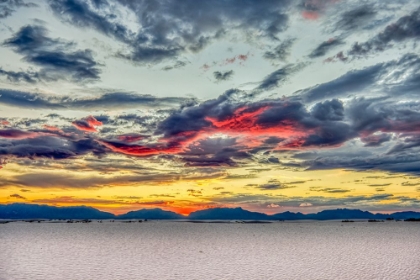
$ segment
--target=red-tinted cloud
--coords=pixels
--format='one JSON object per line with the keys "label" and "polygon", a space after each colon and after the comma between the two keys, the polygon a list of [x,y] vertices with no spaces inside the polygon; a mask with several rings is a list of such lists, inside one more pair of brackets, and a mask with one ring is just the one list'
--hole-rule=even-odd
{"label": "red-tinted cloud", "polygon": [[248,58],[248,54],[246,55],[238,55],[238,59],[242,61],[246,61]]}
{"label": "red-tinted cloud", "polygon": [[98,126],[102,126],[102,122],[96,120],[92,115],[81,120],[77,120],[71,123],[78,129],[81,130],[88,132],[97,132],[96,128],[94,127]]}
{"label": "red-tinted cloud", "polygon": [[10,122],[6,120],[0,120],[0,124],[4,126],[6,126],[10,125]]}
{"label": "red-tinted cloud", "polygon": [[240,54],[233,57],[225,59],[225,60],[220,63],[222,65],[226,65],[236,63],[234,62],[239,61],[239,64],[241,64],[247,60],[249,55],[247,54]]}
{"label": "red-tinted cloud", "polygon": [[302,15],[305,19],[312,20],[317,20],[319,17],[320,16],[318,12],[310,11],[304,11],[303,10]]}
{"label": "red-tinted cloud", "polygon": [[344,62],[348,60],[348,56],[347,58],[342,51],[340,52],[335,55],[324,60],[324,62],[336,62],[338,60]]}
{"label": "red-tinted cloud", "polygon": [[5,130],[0,130],[0,138],[20,139],[34,138],[40,136],[41,134],[42,133],[32,132],[28,132],[15,129],[7,129]]}
{"label": "red-tinted cloud", "polygon": [[117,137],[119,141],[130,143],[139,141],[145,138],[143,135],[135,134],[126,134],[124,135],[120,135]]}
{"label": "red-tinted cloud", "polygon": [[43,128],[50,131],[57,132],[62,132],[62,130],[54,126],[46,125],[47,124],[43,125]]}
{"label": "red-tinted cloud", "polygon": [[249,58],[249,54],[238,54],[240,55],[235,55],[235,56],[224,59],[219,62],[214,61],[211,65],[207,64],[207,63],[199,67],[205,71],[206,71],[211,68],[211,67],[216,65],[223,66],[233,64],[238,61],[240,65],[244,65],[242,64]]}
{"label": "red-tinted cloud", "polygon": [[153,145],[149,146],[143,145],[127,144],[115,142],[111,142],[102,140],[97,141],[102,144],[114,152],[128,155],[137,156],[147,156],[159,154],[163,153],[167,154],[171,154],[180,152],[181,150],[179,146],[173,146]]}
{"label": "red-tinted cloud", "polygon": [[312,20],[316,20],[320,17],[321,13],[323,13],[328,6],[335,3],[339,1],[340,0],[306,0],[303,5],[303,8],[302,15],[305,19]]}
{"label": "red-tinted cloud", "polygon": [[254,108],[242,107],[236,110],[233,115],[228,118],[221,120],[209,117],[205,119],[211,123],[213,127],[210,131],[217,132],[221,132],[226,134],[252,136],[256,137],[261,136],[272,136],[289,137],[302,134],[297,123],[293,120],[284,120],[281,122],[275,122],[268,124],[259,123],[259,116],[272,107],[268,106],[262,106],[264,107]]}

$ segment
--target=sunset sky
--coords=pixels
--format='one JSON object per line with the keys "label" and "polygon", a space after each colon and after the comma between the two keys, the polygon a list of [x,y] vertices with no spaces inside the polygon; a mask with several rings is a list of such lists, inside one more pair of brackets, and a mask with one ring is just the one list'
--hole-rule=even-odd
{"label": "sunset sky", "polygon": [[287,211],[309,213],[335,208],[355,208],[377,212],[420,210],[420,6],[418,0],[381,1],[341,0],[145,0],[141,1],[117,0],[7,0],[0,3],[0,203],[31,203],[64,206],[85,205],[116,213],[145,208],[160,208],[184,214],[209,207],[240,207],[257,212],[274,213]]}

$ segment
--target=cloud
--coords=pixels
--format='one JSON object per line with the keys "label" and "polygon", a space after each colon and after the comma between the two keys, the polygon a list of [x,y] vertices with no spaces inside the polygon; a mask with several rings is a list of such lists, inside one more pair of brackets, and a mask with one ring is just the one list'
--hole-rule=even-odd
{"label": "cloud", "polygon": [[[49,38],[47,29],[39,25],[28,25],[23,27],[12,37],[4,41],[3,45],[11,48],[16,52],[23,55],[25,61],[40,67],[40,71],[36,74],[32,73],[14,73],[14,76],[18,75],[24,80],[35,81],[35,78],[41,77],[41,79],[49,80],[68,79],[79,82],[99,79],[100,70],[96,67],[100,65],[94,60],[92,51],[87,49],[83,50],[74,50],[75,43],[62,40]],[[9,72],[8,77],[13,77],[13,72]]]}
{"label": "cloud", "polygon": [[2,19],[6,18],[10,16],[15,12],[16,12],[16,9],[23,7],[35,7],[39,6],[34,3],[30,2],[26,2],[22,0],[2,0],[0,3],[0,19]]}
{"label": "cloud", "polygon": [[[152,116],[147,115],[127,114],[114,116],[100,115],[74,121],[73,125],[80,129],[94,132],[100,121],[107,127],[95,134],[86,134],[70,127],[45,128],[45,120],[22,120],[15,123],[24,126],[31,126],[27,130],[4,128],[0,141],[0,154],[6,157],[50,158],[57,159],[75,158],[90,154],[101,156],[113,153],[140,157],[166,156],[185,167],[237,167],[253,162],[272,164],[289,168],[330,169],[338,168],[361,169],[378,169],[396,172],[417,172],[415,165],[420,160],[404,153],[420,149],[420,136],[415,127],[420,126],[420,106],[417,101],[395,102],[395,97],[355,98],[344,101],[340,100],[342,92],[368,89],[379,82],[390,92],[394,92],[394,87],[407,81],[405,72],[394,71],[399,68],[417,70],[418,56],[409,54],[399,59],[360,70],[356,70],[334,80],[303,91],[303,99],[296,97],[251,100],[245,92],[235,89],[227,91],[217,98],[197,103],[187,104],[177,109],[158,111]],[[41,95],[2,91],[0,102],[18,104],[40,108],[84,108],[90,108],[94,102],[90,99],[48,97]],[[141,133],[120,134],[113,132],[122,124],[140,126]],[[98,100],[106,100],[100,105],[118,107],[118,102],[126,101],[99,95]],[[296,162],[284,161],[276,154],[281,152],[294,153]],[[301,157],[300,151],[316,151],[315,156]],[[389,81],[390,86],[384,78],[397,79],[398,74],[402,78],[397,82]],[[350,147],[351,153],[342,151]],[[131,103],[138,99],[130,97]],[[157,99],[149,96],[151,102]],[[411,98],[411,94],[404,94]]]}
{"label": "cloud", "polygon": [[235,71],[232,70],[223,72],[217,71],[213,72],[214,77],[216,80],[217,81],[224,81],[228,80],[233,76],[234,72]]}
{"label": "cloud", "polygon": [[22,81],[29,83],[34,84],[40,80],[40,76],[39,73],[30,71],[26,72],[21,71],[17,72],[13,71],[7,71],[0,68],[0,75],[6,76],[9,81],[11,82],[18,83]]}
{"label": "cloud", "polygon": [[144,95],[132,93],[122,92],[105,93],[97,96],[88,98],[86,97],[55,96],[50,96],[42,94],[4,89],[0,89],[0,104],[4,104],[10,106],[35,109],[68,110],[85,110],[118,108],[116,109],[131,108],[176,106],[181,104],[195,102],[195,100],[191,98],[177,97],[163,97],[161,98],[150,95]]}
{"label": "cloud", "polygon": [[237,143],[236,138],[208,138],[199,140],[191,144],[186,146],[182,153],[182,159],[186,164],[186,166],[221,166],[232,167],[237,166],[237,161],[239,161],[251,158],[250,154],[242,150],[244,147]]}
{"label": "cloud", "polygon": [[388,183],[384,184],[371,184],[367,186],[374,187],[381,187],[390,186],[391,184],[392,183]]}
{"label": "cloud", "polygon": [[420,37],[420,7],[408,15],[399,18],[396,22],[389,25],[380,33],[374,37],[367,41],[362,43],[355,43],[352,48],[348,53],[349,55],[356,56],[364,56],[373,52],[380,52],[390,47],[391,47],[391,43],[399,43],[411,39],[416,39]]}
{"label": "cloud", "polygon": [[316,119],[323,121],[340,121],[344,119],[344,107],[342,102],[341,101],[336,99],[331,99],[333,100],[329,100],[322,102],[318,103],[312,108],[311,113]]}
{"label": "cloud", "polygon": [[26,200],[26,198],[18,194],[13,194],[8,197],[21,200]]}
{"label": "cloud", "polygon": [[272,203],[266,206],[269,208],[277,208],[281,207],[281,206],[277,204]]}
{"label": "cloud", "polygon": [[273,72],[264,78],[256,89],[257,91],[261,90],[263,91],[267,91],[275,88],[287,81],[290,76],[304,68],[306,66],[303,62],[298,64],[289,64]]}
{"label": "cloud", "polygon": [[134,133],[129,133],[131,134],[120,135],[117,137],[120,141],[128,143],[137,142],[147,137],[148,136],[142,135],[141,135]]}
{"label": "cloud", "polygon": [[356,30],[365,25],[371,21],[377,13],[371,5],[362,5],[350,10],[343,13],[339,16],[339,20],[335,24],[336,29],[347,30],[345,31],[352,30]]}
{"label": "cloud", "polygon": [[302,17],[308,20],[317,20],[324,12],[329,6],[339,1],[337,0],[302,0],[300,5]]}
{"label": "cloud", "polygon": [[310,191],[320,192],[329,193],[346,193],[351,192],[351,190],[338,188],[328,188],[316,187],[312,187],[311,186]]}
{"label": "cloud", "polygon": [[202,195],[202,191],[200,190],[188,189],[187,192],[189,196],[197,197],[201,197]]}
{"label": "cloud", "polygon": [[23,158],[39,158],[60,159],[73,158],[91,153],[95,155],[104,155],[107,149],[91,138],[87,138],[67,137],[56,135],[40,135],[36,137],[28,137],[20,136],[16,139],[8,139],[2,140],[0,137],[0,156]]}
{"label": "cloud", "polygon": [[88,132],[97,132],[96,128],[94,127],[98,126],[102,126],[102,122],[99,121],[92,116],[89,116],[81,120],[77,120],[71,123],[78,129],[81,130]]}
{"label": "cloud", "polygon": [[210,179],[215,178],[219,178],[223,175],[214,169],[212,173],[207,170],[194,169],[189,172],[167,172],[161,172],[154,170],[133,170],[134,172],[126,173],[122,175],[105,175],[101,174],[95,175],[88,173],[86,175],[80,174],[80,169],[73,172],[56,172],[56,170],[33,173],[23,173],[5,178],[0,183],[0,188],[16,187],[29,188],[58,189],[97,189],[106,187],[110,187],[147,185],[151,185],[155,186],[161,184],[165,184],[184,181],[185,182]]}
{"label": "cloud", "polygon": [[290,55],[292,46],[295,41],[295,39],[287,39],[271,50],[270,51],[266,51],[263,56],[264,58],[273,61],[286,61],[287,59]]}
{"label": "cloud", "polygon": [[391,140],[392,136],[389,134],[381,133],[383,134],[374,134],[364,137],[361,138],[361,141],[364,142],[366,147],[375,147],[387,142]]}
{"label": "cloud", "polygon": [[400,154],[395,156],[382,154],[376,155],[368,154],[364,156],[344,157],[338,155],[322,156],[314,160],[303,161],[302,166],[308,166],[308,170],[342,169],[357,170],[380,170],[398,173],[403,173],[420,174],[420,167],[419,169],[420,158],[415,155]]}
{"label": "cloud", "polygon": [[404,182],[400,184],[403,186],[419,186],[420,184],[420,182]]}
{"label": "cloud", "polygon": [[279,181],[275,179],[272,179],[267,182],[268,183],[262,184],[257,186],[258,189],[263,190],[279,190],[283,189],[294,188],[294,186],[287,185],[282,183]]}
{"label": "cloud", "polygon": [[176,61],[175,64],[163,67],[162,70],[167,71],[175,69],[178,69],[183,67],[187,65],[187,62],[181,61]]}
{"label": "cloud", "polygon": [[42,134],[34,132],[28,132],[15,129],[2,129],[4,130],[0,130],[0,138],[19,139],[34,138],[39,136],[42,135]]}
{"label": "cloud", "polygon": [[344,44],[344,42],[340,39],[334,38],[330,38],[330,39],[324,42],[323,42],[314,49],[309,55],[310,58],[314,58],[323,56],[328,53],[331,49],[335,48],[340,45]]}
{"label": "cloud", "polygon": [[302,203],[298,206],[301,207],[312,207],[313,205],[313,204],[306,202]]}
{"label": "cloud", "polygon": [[350,94],[358,93],[366,89],[372,85],[376,82],[378,77],[386,67],[383,63],[381,63],[376,65],[367,67],[363,69],[359,70],[353,70],[348,72],[340,77],[329,82],[318,85],[306,90],[302,93],[302,97],[308,102],[312,102],[318,100],[330,98],[345,97]]}
{"label": "cloud", "polygon": [[160,206],[169,205],[174,202],[168,201],[143,201],[135,200],[134,197],[130,200],[129,197],[124,198],[123,196],[119,197],[115,197],[115,199],[108,199],[96,198],[68,196],[57,196],[52,198],[45,198],[32,200],[31,202],[36,203],[51,204],[56,205],[58,204],[63,205],[96,205],[100,206],[107,205],[116,205],[136,207],[152,206],[156,206],[156,207]]}
{"label": "cloud", "polygon": [[[88,28],[93,29],[124,44],[129,48],[128,52],[120,53],[120,57],[139,63],[157,63],[167,59],[175,59],[186,52],[199,52],[214,41],[224,36],[228,33],[238,32],[244,34],[254,31],[260,32],[260,36],[272,39],[277,38],[278,34],[287,28],[287,22],[288,18],[285,11],[291,1],[287,0],[277,1],[248,1],[232,0],[226,1],[218,0],[210,2],[200,1],[185,1],[181,2],[173,0],[167,1],[163,4],[159,1],[129,1],[121,0],[116,3],[105,1],[98,2],[94,1],[64,0],[50,0],[49,4],[54,14],[62,20],[81,28]],[[124,24],[123,15],[128,12],[135,16],[138,28]]]}
{"label": "cloud", "polygon": [[[229,204],[232,203],[250,206],[254,205],[267,207],[265,205],[274,204],[280,205],[283,207],[359,207],[363,206],[368,207],[381,206],[386,202],[389,206],[390,200],[397,201],[394,205],[403,202],[399,200],[404,198],[394,196],[393,194],[388,194],[384,193],[371,195],[347,196],[343,195],[339,197],[311,196],[306,197],[294,196],[253,194],[237,193],[229,196],[215,196],[208,199],[212,202]],[[416,200],[411,204],[415,207],[420,201]]]}
{"label": "cloud", "polygon": [[399,95],[403,95],[407,96],[415,94],[417,89],[420,85],[419,81],[420,73],[420,59],[418,55],[412,53],[408,53],[396,59],[386,62],[380,63],[360,69],[352,70],[341,76],[331,81],[306,89],[299,91],[300,96],[307,102],[312,102],[324,99],[337,98],[345,98],[358,96],[362,93],[371,96],[388,96],[397,100]]}

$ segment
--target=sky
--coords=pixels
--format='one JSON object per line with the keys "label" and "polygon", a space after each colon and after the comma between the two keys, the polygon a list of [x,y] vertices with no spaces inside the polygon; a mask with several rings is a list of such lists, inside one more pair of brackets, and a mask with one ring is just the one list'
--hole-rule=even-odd
{"label": "sky", "polygon": [[309,213],[338,208],[355,208],[377,212],[390,212],[420,209],[420,49],[420,6],[417,0],[380,1],[344,0],[138,0],[2,0],[0,8],[0,203],[30,203],[63,206],[85,205],[119,214],[142,208],[161,208],[183,214],[214,207],[237,207],[270,214],[287,211]]}

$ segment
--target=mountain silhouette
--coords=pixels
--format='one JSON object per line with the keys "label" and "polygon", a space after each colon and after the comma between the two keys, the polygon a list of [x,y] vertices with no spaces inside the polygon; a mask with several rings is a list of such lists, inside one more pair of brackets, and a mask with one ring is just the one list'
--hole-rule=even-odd
{"label": "mountain silhouette", "polygon": [[248,211],[238,207],[239,208],[213,208],[192,212],[188,217],[189,219],[200,220],[268,220],[273,219],[266,214],[255,212]]}
{"label": "mountain silhouette", "polygon": [[159,208],[154,208],[156,209],[143,209],[135,211],[131,211],[125,214],[123,214],[116,217],[119,219],[184,219],[185,217],[179,214],[170,211],[166,211]]}
{"label": "mountain silhouette", "polygon": [[420,219],[420,212],[408,211],[392,213],[393,214],[375,214],[370,212],[357,209],[344,209],[324,210],[320,212],[309,214],[286,212],[269,215],[262,213],[249,211],[239,207],[235,208],[211,208],[190,213],[189,216],[183,216],[174,212],[163,210],[159,208],[149,209],[142,209],[130,212],[120,215],[116,215],[98,210],[94,208],[85,206],[60,207],[44,205],[17,203],[12,204],[0,204],[0,219],[79,219],[154,219],[158,220],[163,219],[217,220],[331,220],[362,219],[394,219],[398,220],[409,219]]}
{"label": "mountain silhouette", "polygon": [[82,206],[66,207],[57,207],[53,206],[32,204],[14,203],[15,204],[0,205],[0,219],[111,219],[116,217],[113,214],[101,211],[91,207]]}

